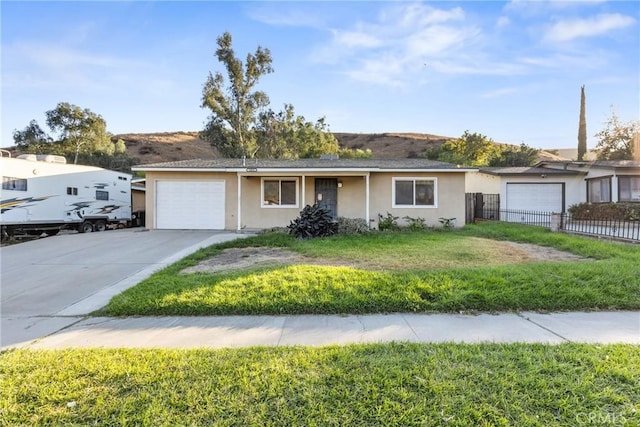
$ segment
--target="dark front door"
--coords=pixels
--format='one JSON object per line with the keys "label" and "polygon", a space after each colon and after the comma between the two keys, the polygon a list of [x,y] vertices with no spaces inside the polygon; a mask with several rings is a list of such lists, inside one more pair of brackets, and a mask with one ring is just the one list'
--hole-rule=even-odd
{"label": "dark front door", "polygon": [[315,178],[315,202],[319,205],[330,209],[334,218],[337,218],[337,193],[338,183],[336,178]]}

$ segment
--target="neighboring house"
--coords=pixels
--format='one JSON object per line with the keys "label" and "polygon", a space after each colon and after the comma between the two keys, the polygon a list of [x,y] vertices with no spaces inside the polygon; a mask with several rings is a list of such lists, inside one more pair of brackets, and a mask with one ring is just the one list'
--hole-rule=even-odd
{"label": "neighboring house", "polygon": [[377,226],[378,214],[386,216],[387,212],[399,217],[424,218],[429,225],[440,226],[439,218],[457,218],[456,226],[465,225],[465,174],[478,170],[424,159],[381,160],[365,159],[329,159],[274,160],[258,159],[220,159],[179,161],[136,166],[132,170],[146,172],[146,227],[152,229],[224,229],[228,230],[259,229],[287,226],[307,204],[312,205],[316,202],[331,209],[335,216],[364,219],[373,227]]}
{"label": "neighboring house", "polygon": [[467,174],[466,191],[471,193],[500,194],[500,210],[516,210],[546,212],[565,212],[572,205],[585,202],[597,203],[608,202],[640,202],[640,161],[601,161],[587,162],[565,161],[543,161],[532,167],[480,168],[479,172]]}
{"label": "neighboring house", "polygon": [[581,192],[581,201],[593,203],[614,202],[640,202],[640,160],[617,160],[615,161],[571,162],[541,162],[539,166],[550,169],[582,172],[586,174]]}

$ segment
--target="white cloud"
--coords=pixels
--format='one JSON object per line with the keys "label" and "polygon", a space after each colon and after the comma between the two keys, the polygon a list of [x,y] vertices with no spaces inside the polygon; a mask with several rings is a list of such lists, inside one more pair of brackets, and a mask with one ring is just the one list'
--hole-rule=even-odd
{"label": "white cloud", "polygon": [[409,56],[420,58],[421,57],[429,57],[444,54],[451,50],[462,46],[467,42],[471,42],[476,37],[480,35],[479,29],[463,29],[438,25],[423,28],[423,29],[407,36],[405,41],[406,51]]}
{"label": "white cloud", "polygon": [[474,75],[508,76],[519,75],[526,73],[527,69],[524,65],[516,64],[495,62],[486,60],[478,60],[478,58],[465,58],[467,59],[445,60],[435,61],[429,64],[430,68],[438,72],[445,74]]}
{"label": "white cloud", "polygon": [[544,38],[546,41],[555,42],[564,42],[583,37],[592,37],[606,34],[612,31],[628,27],[632,25],[636,22],[634,18],[620,14],[602,14],[591,18],[559,21],[552,25],[549,29]]}
{"label": "white cloud", "polygon": [[375,35],[369,34],[363,31],[344,31],[334,30],[334,42],[338,45],[350,48],[371,48],[380,46],[384,43]]}
{"label": "white cloud", "polygon": [[38,43],[23,43],[25,42],[3,47],[3,51],[9,58],[7,62],[21,62],[26,61],[37,67],[42,67],[52,69],[76,69],[84,67],[94,67],[113,68],[133,66],[140,63],[136,61],[103,54],[91,53],[79,50],[52,44]]}
{"label": "white cloud", "polygon": [[608,0],[566,0],[562,1],[554,0],[512,0],[505,5],[504,8],[505,12],[511,12],[526,15],[542,15],[546,14],[550,11],[557,11],[573,9],[588,6],[595,6],[605,2]]}
{"label": "white cloud", "polygon": [[379,15],[381,24],[391,24],[399,28],[409,29],[452,21],[463,21],[465,17],[464,11],[459,7],[448,10],[437,9],[420,3],[410,4],[383,10]]}
{"label": "white cloud", "polygon": [[506,88],[502,88],[487,92],[481,95],[482,98],[496,98],[511,95],[518,92],[518,89],[512,87],[508,87]]}
{"label": "white cloud", "polygon": [[394,87],[402,87],[405,82],[403,78],[406,71],[406,65],[402,59],[389,53],[380,58],[362,60],[358,66],[346,71],[345,74],[351,78],[363,82],[377,84]]}
{"label": "white cloud", "polygon": [[524,56],[517,59],[520,63],[540,68],[559,70],[568,70],[577,68],[586,69],[596,69],[606,64],[609,59],[608,53],[600,50],[592,50],[581,54],[573,54],[553,53],[542,56]]}
{"label": "white cloud", "polygon": [[136,60],[60,46],[56,44],[27,42],[22,42],[3,46],[3,89],[18,89],[22,90],[29,88],[53,90],[76,89],[81,88],[86,91],[91,90],[111,90],[112,86],[117,86],[124,80],[130,80],[128,76],[136,70],[148,69],[147,64]]}
{"label": "white cloud", "polygon": [[[413,4],[394,4],[381,10],[376,19],[368,22],[358,21],[349,28],[333,29],[331,43],[314,52],[314,59],[320,62],[335,64],[343,68],[342,72],[351,78],[363,82],[397,87],[422,81],[419,77],[427,65],[435,60],[455,57],[456,53],[471,45],[475,45],[481,36],[481,30],[474,25],[466,23],[464,11],[458,7],[450,9],[438,9],[422,3]],[[439,72],[450,72],[447,67]]]}
{"label": "white cloud", "polygon": [[500,16],[496,22],[496,28],[500,29],[508,27],[511,23],[511,21],[508,17],[503,15],[504,16]]}
{"label": "white cloud", "polygon": [[276,8],[269,4],[261,4],[257,7],[253,7],[248,10],[248,14],[250,18],[256,21],[271,25],[278,26],[304,27],[319,28],[324,27],[325,19],[321,13],[310,13],[310,11],[300,8],[284,8],[279,5]]}

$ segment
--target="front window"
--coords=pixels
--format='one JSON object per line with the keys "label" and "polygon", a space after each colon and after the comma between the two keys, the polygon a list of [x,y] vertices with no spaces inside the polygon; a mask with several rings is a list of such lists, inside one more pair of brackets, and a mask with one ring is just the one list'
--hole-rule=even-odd
{"label": "front window", "polygon": [[591,179],[587,181],[588,195],[588,201],[592,203],[602,203],[611,202],[611,177],[606,177],[602,178]]}
{"label": "front window", "polygon": [[437,187],[437,182],[435,178],[393,178],[393,207],[436,207]]}
{"label": "front window", "polygon": [[2,189],[5,190],[23,191],[27,191],[27,180],[19,178],[11,177],[4,177],[3,175]]}
{"label": "front window", "polygon": [[619,197],[619,201],[634,202],[640,202],[640,176],[618,176]]}
{"label": "front window", "polygon": [[298,207],[297,197],[298,199],[298,183],[297,179],[263,179],[262,192],[262,207]]}

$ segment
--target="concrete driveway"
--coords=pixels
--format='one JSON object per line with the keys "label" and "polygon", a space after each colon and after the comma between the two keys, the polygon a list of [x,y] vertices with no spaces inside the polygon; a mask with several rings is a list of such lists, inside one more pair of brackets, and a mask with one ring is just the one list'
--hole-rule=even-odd
{"label": "concrete driveway", "polygon": [[74,324],[87,314],[106,305],[111,297],[136,284],[156,271],[203,247],[246,236],[228,232],[126,229],[97,233],[60,235],[4,247],[0,251],[1,262],[0,303],[0,347],[4,348],[21,344],[52,333]]}

